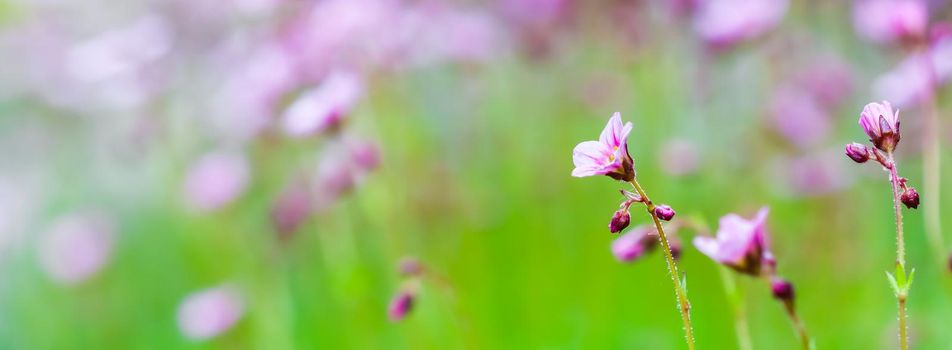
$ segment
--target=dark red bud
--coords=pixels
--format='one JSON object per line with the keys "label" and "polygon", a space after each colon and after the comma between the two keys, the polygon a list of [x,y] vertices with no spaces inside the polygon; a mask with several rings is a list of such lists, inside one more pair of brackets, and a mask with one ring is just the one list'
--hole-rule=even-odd
{"label": "dark red bud", "polygon": [[909,208],[915,209],[919,206],[920,200],[918,192],[912,187],[907,187],[905,191],[901,194],[901,202]]}
{"label": "dark red bud", "polygon": [[846,145],[845,151],[847,156],[857,163],[863,163],[869,160],[870,156],[868,150],[864,145],[855,142]]}
{"label": "dark red bud", "polygon": [[675,212],[670,206],[666,205],[660,205],[654,208],[654,214],[660,219],[665,221],[669,221],[675,216]]}
{"label": "dark red bud", "polygon": [[774,278],[771,282],[771,288],[773,296],[777,299],[783,301],[792,301],[794,298],[794,288],[792,284],[787,281],[780,278]]}
{"label": "dark red bud", "polygon": [[609,228],[611,233],[617,233],[625,229],[629,225],[630,221],[630,215],[627,208],[619,209],[619,210],[615,212],[609,224]]}

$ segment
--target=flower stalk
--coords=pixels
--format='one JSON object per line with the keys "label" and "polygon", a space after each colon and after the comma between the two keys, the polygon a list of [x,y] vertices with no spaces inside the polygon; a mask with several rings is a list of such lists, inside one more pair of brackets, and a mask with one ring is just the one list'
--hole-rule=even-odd
{"label": "flower stalk", "polygon": [[642,199],[642,202],[645,206],[655,225],[665,256],[666,263],[674,286],[685,333],[688,348],[694,350],[694,340],[693,331],[690,318],[690,304],[680,279],[680,275],[676,261],[671,251],[669,242],[663,228],[660,220],[655,213],[655,205],[635,178],[629,181],[629,182]]}

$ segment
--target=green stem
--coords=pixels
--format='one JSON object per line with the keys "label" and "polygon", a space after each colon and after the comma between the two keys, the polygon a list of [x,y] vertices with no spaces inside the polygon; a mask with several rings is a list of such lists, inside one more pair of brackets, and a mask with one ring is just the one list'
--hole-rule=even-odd
{"label": "green stem", "polygon": [[738,287],[732,274],[725,267],[721,266],[719,268],[726,294],[732,305],[735,322],[735,330],[738,341],[738,346],[740,350],[752,350],[752,342],[750,336],[749,329],[743,303],[742,293]]}
{"label": "green stem", "polygon": [[[897,243],[897,258],[896,263],[905,275],[905,252],[902,215],[901,206],[901,188],[897,167],[892,154],[888,153],[888,169],[892,186],[894,210],[896,223]],[[904,290],[896,293],[898,304],[899,332],[901,350],[907,350],[908,346],[907,342],[906,315],[905,305],[907,296]]]}
{"label": "green stem", "polygon": [[690,318],[690,304],[687,297],[680,280],[680,274],[676,263],[671,252],[669,242],[664,231],[660,220],[654,213],[655,206],[635,178],[630,181],[630,183],[642,198],[648,212],[654,221],[665,256],[669,272],[673,282],[679,306],[687,343],[689,350],[695,350],[693,331]]}

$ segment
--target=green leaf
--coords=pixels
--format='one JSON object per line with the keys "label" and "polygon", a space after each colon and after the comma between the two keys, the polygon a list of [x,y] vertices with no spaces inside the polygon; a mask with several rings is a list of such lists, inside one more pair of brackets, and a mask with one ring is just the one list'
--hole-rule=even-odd
{"label": "green leaf", "polygon": [[688,292],[687,289],[687,284],[686,273],[684,273],[681,279],[681,286],[686,296]]}
{"label": "green leaf", "polygon": [[900,288],[897,283],[897,281],[887,270],[886,275],[889,280],[894,292],[897,296],[900,294]]}

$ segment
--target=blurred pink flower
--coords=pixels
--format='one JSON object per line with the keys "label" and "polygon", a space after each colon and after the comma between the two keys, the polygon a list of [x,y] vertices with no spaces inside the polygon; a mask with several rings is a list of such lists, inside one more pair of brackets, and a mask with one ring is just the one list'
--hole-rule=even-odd
{"label": "blurred pink flower", "polygon": [[924,2],[916,0],[860,0],[855,3],[853,11],[853,19],[855,28],[858,34],[865,39],[880,43],[888,43],[907,38],[919,37],[925,34],[928,23],[928,11]]}
{"label": "blurred pink flower", "polygon": [[900,127],[899,114],[898,110],[894,113],[889,101],[883,101],[882,104],[873,102],[866,105],[860,115],[859,124],[867,135],[872,143],[881,150],[889,152],[897,145],[900,140]]}
{"label": "blurred pink flower", "polygon": [[76,284],[88,278],[98,272],[108,260],[113,244],[113,238],[115,227],[111,220],[98,214],[71,214],[55,220],[51,230],[41,240],[39,249],[39,257],[46,272],[55,282],[66,285]]}
{"label": "blurred pink flower", "polygon": [[852,93],[853,87],[853,74],[851,66],[841,58],[835,57],[821,57],[812,61],[805,70],[800,73],[797,82],[798,86],[803,89],[812,94],[817,101],[824,107],[829,108],[834,107],[841,103],[844,99]]}
{"label": "blurred pink flower", "polygon": [[388,309],[388,317],[390,321],[395,322],[403,320],[412,309],[414,302],[414,295],[409,291],[402,291],[391,300]]}
{"label": "blurred pink flower", "polygon": [[301,137],[319,133],[338,125],[344,117],[348,115],[363,93],[362,83],[356,74],[348,72],[336,72],[329,75],[318,87],[304,92],[288,107],[283,116],[283,124],[285,132],[290,136]]}
{"label": "blurred pink flower", "polygon": [[700,158],[699,151],[696,145],[690,141],[682,139],[673,139],[664,143],[660,150],[660,154],[659,159],[663,170],[670,175],[675,176],[682,176],[694,173],[698,169]]}
{"label": "blurred pink flower", "polygon": [[632,129],[632,123],[622,124],[620,113],[615,112],[602,132],[598,141],[586,141],[577,145],[573,151],[573,160],[575,167],[571,176],[580,177],[599,175],[607,175],[619,180],[630,180],[633,175],[633,163],[627,151],[627,138]]}
{"label": "blurred pink flower", "polygon": [[[919,102],[925,96],[932,87],[930,73],[934,73],[936,88],[945,84],[952,78],[952,36],[941,36],[938,41],[933,43],[926,59],[922,53],[913,54],[904,59],[897,67],[877,78],[872,86],[875,95],[892,102],[899,107],[906,107]],[[926,62],[931,62],[932,67],[926,66]]]}
{"label": "blurred pink flower", "polygon": [[717,48],[728,47],[739,42],[756,38],[777,26],[783,18],[787,10],[788,4],[787,0],[701,0],[693,22],[695,31],[708,45]]}
{"label": "blurred pink flower", "polygon": [[523,25],[534,26],[546,26],[551,25],[565,17],[570,9],[570,0],[499,0],[501,9],[504,15],[511,20]]}
{"label": "blurred pink flower", "polygon": [[248,52],[241,52],[232,54],[243,58],[235,65],[227,65],[226,78],[213,97],[211,103],[210,121],[215,133],[227,139],[245,140],[256,136],[272,122],[276,113],[277,105],[285,95],[300,84],[300,78],[290,53],[275,44],[267,44]]}
{"label": "blurred pink flower", "polygon": [[222,286],[203,290],[187,296],[178,308],[177,317],[178,326],[183,335],[192,340],[202,340],[214,337],[231,328],[242,316],[244,312],[244,304],[240,294],[231,286]]}
{"label": "blurred pink flower", "polygon": [[612,252],[616,259],[622,262],[630,262],[639,258],[653,248],[658,241],[658,236],[654,227],[646,224],[635,227],[617,238],[612,242],[611,247]]}
{"label": "blurred pink flower", "polygon": [[313,208],[312,195],[307,186],[303,181],[295,180],[282,191],[276,201],[272,204],[271,213],[271,220],[273,226],[281,238],[289,238],[307,218],[311,213]]}
{"label": "blurred pink flower", "polygon": [[716,237],[696,236],[693,242],[697,249],[715,261],[741,272],[755,275],[759,273],[765,258],[771,259],[768,247],[768,240],[766,232],[766,219],[769,208],[763,207],[753,220],[746,220],[736,214],[731,213],[721,218]]}
{"label": "blurred pink flower", "polygon": [[806,91],[788,86],[779,88],[774,94],[771,104],[770,111],[775,129],[792,143],[801,148],[808,148],[824,141],[831,131],[830,119],[823,107],[818,105],[814,97]]}
{"label": "blurred pink flower", "polygon": [[229,203],[243,193],[249,181],[249,166],[244,156],[239,153],[216,152],[203,155],[197,162],[191,165],[186,176],[184,187],[184,195],[187,203],[191,208],[201,212],[213,211]]}
{"label": "blurred pink flower", "polygon": [[785,188],[789,189],[794,196],[816,196],[829,194],[844,189],[852,183],[852,177],[848,176],[847,164],[842,161],[842,152],[838,151],[821,152],[784,160],[777,179],[785,179]]}
{"label": "blurred pink flower", "polygon": [[379,155],[377,147],[373,142],[350,137],[346,137],[339,142],[330,145],[321,152],[313,183],[315,187],[314,192],[316,196],[315,206],[319,212],[361,183],[367,175],[377,167],[379,160]]}

